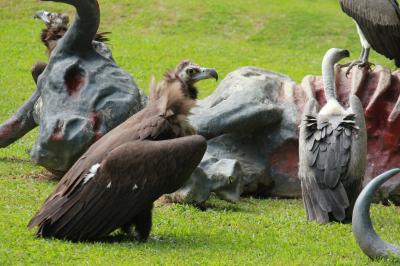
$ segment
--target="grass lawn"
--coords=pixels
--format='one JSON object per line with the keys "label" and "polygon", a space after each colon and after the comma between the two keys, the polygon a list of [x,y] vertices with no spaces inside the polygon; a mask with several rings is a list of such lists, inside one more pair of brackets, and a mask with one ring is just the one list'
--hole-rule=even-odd
{"label": "grass lawn", "polygon": [[[217,264],[326,265],[384,265],[396,262],[379,261],[373,262],[364,256],[353,239],[350,226],[337,224],[322,226],[304,221],[305,214],[300,200],[266,200],[246,199],[234,205],[214,199],[210,201],[212,208],[204,212],[187,205],[174,205],[155,208],[153,238],[145,244],[125,242],[121,243],[74,244],[66,242],[35,239],[25,225],[51,191],[55,183],[36,178],[43,170],[29,162],[28,151],[32,146],[38,131],[34,131],[10,147],[0,150],[0,265],[17,264],[34,264],[43,265],[66,264],[130,265],[136,264]],[[216,68],[222,77],[241,66],[254,65],[287,74],[299,83],[306,74],[319,74],[322,57],[328,48],[337,47],[350,49],[353,60],[360,54],[360,46],[354,25],[350,19],[340,11],[338,0],[205,0],[201,1],[167,0],[99,0],[102,10],[101,31],[113,31],[111,43],[114,57],[121,67],[133,75],[140,87],[146,88],[152,74],[160,77],[166,69],[174,67],[181,59],[188,58],[202,65]],[[34,83],[30,75],[31,65],[37,60],[46,60],[45,50],[39,41],[39,34],[43,25],[32,19],[34,13],[39,10],[66,11],[72,15],[74,10],[65,4],[43,3],[36,0],[0,0],[0,120],[3,121],[12,115],[34,90]],[[400,234],[400,220],[399,209],[392,207],[374,206],[372,212],[377,230],[385,239],[395,242]],[[201,98],[209,95],[216,86],[215,82],[208,81],[201,84]],[[373,52],[371,61],[394,68],[394,64]]]}

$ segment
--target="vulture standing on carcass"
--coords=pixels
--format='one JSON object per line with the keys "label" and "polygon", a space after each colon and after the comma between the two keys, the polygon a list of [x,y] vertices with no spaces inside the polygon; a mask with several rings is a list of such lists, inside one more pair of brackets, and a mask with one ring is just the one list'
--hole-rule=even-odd
{"label": "vulture standing on carcass", "polygon": [[352,207],[362,187],[362,180],[365,170],[367,151],[367,139],[365,122],[362,104],[356,95],[350,95],[350,108],[346,109],[337,101],[335,85],[334,64],[338,62],[343,58],[349,56],[349,51],[333,48],[328,51],[324,58],[322,67],[325,96],[328,102],[318,113],[319,107],[315,99],[310,99],[305,106],[300,127],[299,146],[299,176],[301,183],[303,200],[309,221],[314,220],[320,223],[327,223],[331,221],[345,222],[351,219]]}
{"label": "vulture standing on carcass", "polygon": [[145,108],[111,131],[95,143],[78,160],[60,181],[55,190],[46,201],[40,210],[30,222],[29,227],[39,226],[37,235],[41,237],[52,237],[74,241],[96,240],[105,237],[120,227],[127,234],[134,224],[138,239],[143,241],[148,238],[151,228],[153,202],[164,194],[173,192],[181,187],[187,180],[204,155],[206,148],[206,140],[198,135],[191,135],[195,132],[186,119],[194,104],[197,96],[196,81],[219,77],[214,69],[203,68],[188,61],[182,61],[174,71],[166,73],[163,80],[157,86],[152,81],[150,101]]}
{"label": "vulture standing on carcass", "polygon": [[360,67],[370,67],[368,60],[370,48],[390,59],[394,59],[397,67],[400,67],[400,9],[397,0],[340,0],[341,7],[346,14],[353,18],[356,24],[362,47],[362,53],[359,60],[350,63],[347,71],[347,75],[353,66],[357,65]]}
{"label": "vulture standing on carcass", "polygon": [[373,227],[370,216],[370,206],[373,200],[374,194],[382,184],[400,172],[400,169],[392,169],[373,179],[363,190],[360,194],[355,204],[353,213],[352,230],[357,242],[365,254],[371,258],[374,259],[392,256],[400,257],[400,246],[388,243],[384,241],[378,236]]}

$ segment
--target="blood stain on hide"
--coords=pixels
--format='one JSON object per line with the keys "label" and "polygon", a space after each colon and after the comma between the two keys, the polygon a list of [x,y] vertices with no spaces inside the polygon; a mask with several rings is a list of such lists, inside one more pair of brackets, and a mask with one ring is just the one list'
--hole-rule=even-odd
{"label": "blood stain on hide", "polygon": [[0,139],[5,139],[13,135],[13,133],[17,131],[22,125],[21,121],[18,120],[14,118],[13,118],[8,121],[1,127],[0,128]]}
{"label": "blood stain on hide", "polygon": [[269,160],[274,171],[280,173],[284,173],[290,176],[297,176],[298,170],[298,163],[299,159],[298,152],[298,142],[294,140],[287,140],[286,142],[270,153]]}
{"label": "blood stain on hide", "polygon": [[72,65],[66,72],[64,78],[66,88],[69,95],[70,96],[77,96],[82,88],[85,84],[86,80],[86,74],[84,70],[80,67],[76,65]]}
{"label": "blood stain on hide", "polygon": [[93,130],[93,131],[95,134],[94,139],[93,141],[95,142],[100,139],[103,135],[100,131],[101,122],[101,118],[99,113],[97,112],[92,112],[90,115],[90,119],[92,124]]}
{"label": "blood stain on hide", "polygon": [[60,120],[58,120],[53,130],[53,132],[51,136],[50,135],[50,140],[55,141],[62,141],[64,139],[64,135],[62,131],[63,127],[63,122]]}

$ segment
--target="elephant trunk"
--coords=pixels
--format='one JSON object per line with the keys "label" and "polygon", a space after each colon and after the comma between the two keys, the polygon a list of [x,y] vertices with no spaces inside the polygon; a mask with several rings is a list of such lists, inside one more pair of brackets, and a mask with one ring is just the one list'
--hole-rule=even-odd
{"label": "elephant trunk", "polygon": [[373,227],[370,216],[370,206],[372,202],[374,194],[382,184],[395,175],[400,172],[400,169],[393,169],[386,172],[372,180],[364,189],[359,196],[354,207],[353,214],[352,229],[357,242],[364,253],[372,259],[381,258],[392,256],[400,257],[400,246],[395,245],[385,242],[378,236]]}

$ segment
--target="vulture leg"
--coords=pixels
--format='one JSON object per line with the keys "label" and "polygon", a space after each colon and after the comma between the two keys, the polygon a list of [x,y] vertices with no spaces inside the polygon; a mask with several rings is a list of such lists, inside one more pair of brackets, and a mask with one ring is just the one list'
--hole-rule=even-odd
{"label": "vulture leg", "polygon": [[151,206],[145,209],[135,217],[134,221],[136,236],[137,240],[141,242],[145,242],[148,238],[152,227],[152,213],[153,205],[151,205]]}
{"label": "vulture leg", "polygon": [[356,66],[359,68],[365,68],[368,70],[370,70],[372,65],[373,66],[375,65],[367,60],[369,59],[370,48],[364,48],[363,46],[362,51],[362,52],[359,59],[343,65],[340,66],[343,67],[347,67],[346,76],[347,78],[350,73],[353,67]]}
{"label": "vulture leg", "polygon": [[135,236],[137,240],[141,242],[145,242],[148,238],[152,227],[152,214],[153,204],[151,204],[150,207],[147,207],[133,218],[132,221],[121,228],[123,232],[127,234],[127,235],[131,235],[132,231],[132,225],[136,226],[135,227]]}

